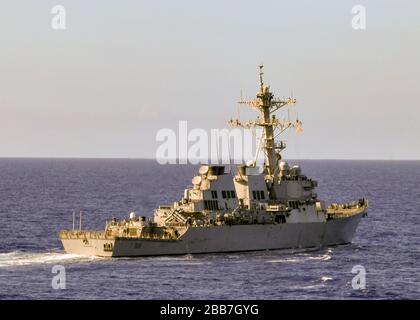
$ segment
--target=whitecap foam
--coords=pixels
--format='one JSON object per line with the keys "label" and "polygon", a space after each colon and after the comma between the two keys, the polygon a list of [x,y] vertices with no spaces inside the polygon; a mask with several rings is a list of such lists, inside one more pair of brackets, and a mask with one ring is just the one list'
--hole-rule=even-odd
{"label": "whitecap foam", "polygon": [[269,263],[295,263],[302,262],[302,260],[297,258],[282,258],[284,259],[280,259],[268,260]]}
{"label": "whitecap foam", "polygon": [[326,254],[322,255],[313,255],[305,253],[306,254],[297,254],[292,257],[287,257],[269,260],[267,261],[270,263],[302,263],[313,260],[318,261],[327,261],[331,259],[332,257],[330,253],[332,252],[327,252]]}
{"label": "whitecap foam", "polygon": [[322,276],[321,278],[321,282],[322,281],[324,282],[329,281],[334,279],[331,277],[326,276]]}
{"label": "whitecap foam", "polygon": [[0,268],[5,267],[25,266],[39,264],[51,264],[67,262],[75,262],[90,261],[101,258],[95,257],[72,254],[63,253],[57,252],[30,252],[12,251],[14,252],[0,253]]}
{"label": "whitecap foam", "polygon": [[318,256],[311,256],[306,259],[311,260],[316,260],[327,261],[331,259],[332,257],[331,252],[332,254],[332,250],[328,250],[324,255]]}

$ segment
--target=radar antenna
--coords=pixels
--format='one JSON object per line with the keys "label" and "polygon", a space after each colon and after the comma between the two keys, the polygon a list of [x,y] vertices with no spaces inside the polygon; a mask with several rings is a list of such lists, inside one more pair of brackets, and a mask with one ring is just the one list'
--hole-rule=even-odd
{"label": "radar antenna", "polygon": [[285,99],[275,98],[271,92],[270,87],[265,85],[263,79],[263,65],[259,65],[259,83],[260,87],[255,99],[249,100],[245,100],[241,99],[238,103],[241,105],[250,107],[256,110],[259,114],[256,120],[244,121],[237,119],[230,119],[229,125],[233,127],[242,127],[246,129],[252,129],[256,127],[263,127],[262,137],[265,162],[264,163],[264,171],[267,183],[272,184],[277,179],[278,163],[281,158],[280,153],[286,146],[284,141],[275,142],[275,138],[280,135],[286,130],[293,127],[298,131],[301,131],[302,122],[298,119],[294,120],[290,120],[290,116],[285,120],[278,119],[274,113],[285,106],[291,106],[296,103],[296,99],[292,97]]}

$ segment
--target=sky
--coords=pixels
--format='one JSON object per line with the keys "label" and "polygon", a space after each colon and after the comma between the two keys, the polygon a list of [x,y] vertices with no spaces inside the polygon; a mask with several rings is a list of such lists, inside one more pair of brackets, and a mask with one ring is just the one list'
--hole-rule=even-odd
{"label": "sky", "polygon": [[[303,123],[303,134],[291,132],[285,136],[288,146],[283,157],[298,159],[420,159],[420,108],[419,104],[420,62],[420,2],[411,0],[393,1],[290,1],[184,1],[143,1],[69,0],[31,1],[15,0],[0,2],[0,157],[89,157],[154,158],[159,144],[156,140],[157,132],[164,128],[177,129],[179,121],[187,120],[189,128],[225,128],[229,118],[238,114],[237,102],[241,94],[252,99],[258,88],[258,64],[265,65],[265,80],[277,97],[294,95],[298,102],[292,109]],[[51,8],[62,4],[66,10],[66,30],[56,30],[51,27]],[[366,7],[366,30],[352,29],[352,7],[359,4]],[[241,111],[241,118],[249,115]]]}

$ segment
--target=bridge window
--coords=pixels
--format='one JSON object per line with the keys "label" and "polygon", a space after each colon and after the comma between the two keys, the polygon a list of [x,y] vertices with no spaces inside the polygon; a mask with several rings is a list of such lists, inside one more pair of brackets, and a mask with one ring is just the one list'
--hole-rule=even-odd
{"label": "bridge window", "polygon": [[260,190],[253,190],[253,199],[256,200],[265,200],[265,195],[264,191]]}
{"label": "bridge window", "polygon": [[204,200],[204,209],[207,210],[219,210],[218,205],[218,201],[216,200]]}
{"label": "bridge window", "polygon": [[289,201],[289,207],[293,209],[298,209],[299,207],[299,202],[297,201]]}
{"label": "bridge window", "polygon": [[222,198],[225,199],[232,199],[236,198],[236,194],[234,190],[229,190],[225,191],[222,191]]}

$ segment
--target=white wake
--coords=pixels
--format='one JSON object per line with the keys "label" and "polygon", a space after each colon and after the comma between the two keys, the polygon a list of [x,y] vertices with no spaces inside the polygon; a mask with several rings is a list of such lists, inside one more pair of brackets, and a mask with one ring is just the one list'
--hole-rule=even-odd
{"label": "white wake", "polygon": [[13,251],[13,252],[4,253],[0,253],[0,268],[5,267],[26,266],[30,265],[43,264],[49,264],[66,263],[90,261],[101,258],[96,257],[92,257],[80,255],[63,253],[55,252],[42,252],[38,253],[30,252]]}

